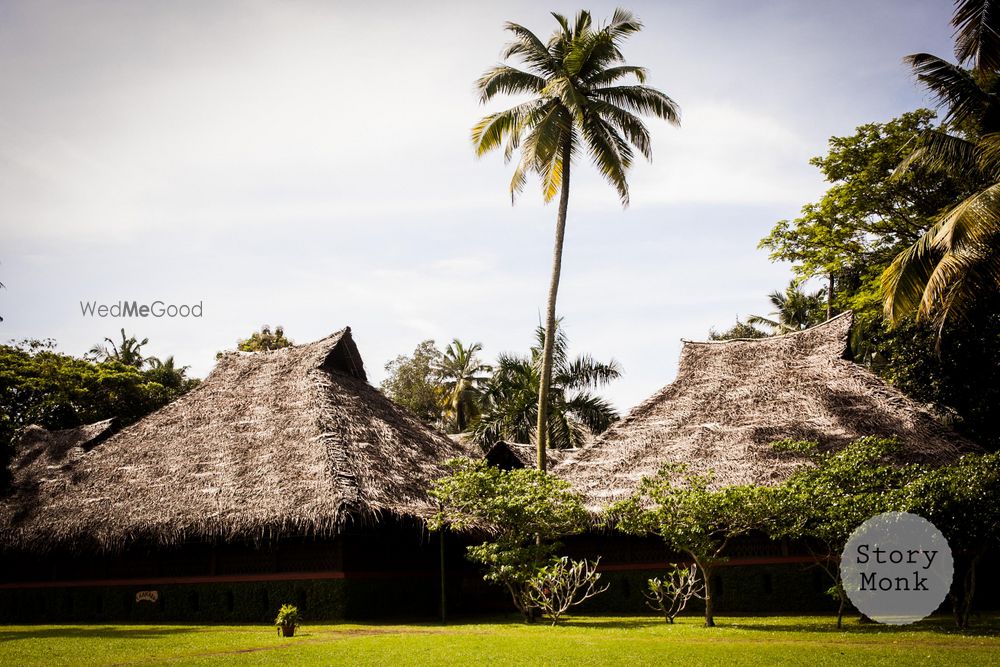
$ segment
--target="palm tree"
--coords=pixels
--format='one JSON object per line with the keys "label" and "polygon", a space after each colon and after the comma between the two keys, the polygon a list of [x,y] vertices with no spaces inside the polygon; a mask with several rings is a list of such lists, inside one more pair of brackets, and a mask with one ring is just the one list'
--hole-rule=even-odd
{"label": "palm tree", "polygon": [[157,357],[148,357],[145,361],[149,368],[146,372],[147,379],[157,382],[165,387],[173,389],[182,389],[186,384],[191,382],[187,377],[187,372],[190,366],[177,366],[173,354],[162,361]]}
{"label": "palm tree", "polygon": [[[510,184],[511,200],[522,190],[530,173],[539,175],[546,203],[559,196],[551,279],[548,292],[543,353],[537,412],[537,467],[545,469],[547,410],[554,356],[556,307],[568,205],[572,159],[585,149],[596,167],[617,192],[623,206],[627,206],[629,198],[627,175],[636,150],[651,159],[651,143],[648,130],[636,114],[650,114],[679,125],[679,108],[670,96],[645,85],[646,69],[626,64],[619,48],[624,40],[641,29],[641,22],[627,10],[616,9],[607,25],[596,28],[588,11],[579,12],[572,24],[564,15],[552,14],[559,25],[546,44],[526,27],[510,22],[504,28],[514,36],[502,53],[502,59],[518,58],[525,69],[504,63],[490,69],[476,82],[482,104],[500,94],[531,95],[531,99],[483,118],[472,130],[473,142],[478,156],[503,147],[505,160],[510,160],[515,152],[521,153]],[[637,83],[620,83],[633,76]]]}
{"label": "palm tree", "polygon": [[[944,122],[962,134],[933,129],[920,136],[915,149],[898,168],[899,174],[916,167],[949,171],[975,184],[974,192],[949,210],[913,245],[898,255],[882,275],[885,315],[892,325],[915,311],[917,318],[932,319],[939,331],[950,318],[964,315],[983,293],[997,291],[1000,286],[1000,71],[1000,3],[989,0],[958,0],[954,17],[957,65],[924,52],[906,57],[920,82],[928,88],[947,111]],[[961,63],[971,63],[972,70],[963,69]]]}
{"label": "palm tree", "polygon": [[[598,362],[588,355],[581,355],[570,361],[568,354],[568,341],[557,322],[554,340],[552,381],[546,407],[548,445],[554,448],[581,446],[589,434],[600,434],[619,417],[611,403],[589,391],[620,377],[622,369],[616,361]],[[536,331],[536,345],[532,347],[528,356],[500,354],[497,365],[483,392],[481,414],[473,428],[475,441],[486,447],[502,440],[514,442],[533,442],[537,437],[537,415],[546,332],[540,325]]]}
{"label": "palm tree", "polygon": [[106,345],[98,344],[92,347],[89,354],[98,361],[104,361],[115,360],[123,364],[137,368],[141,368],[147,364],[148,360],[142,356],[141,348],[149,342],[148,337],[139,342],[135,336],[127,337],[123,328],[120,332],[122,340],[119,345],[109,338],[105,338]]}
{"label": "palm tree", "polygon": [[747,319],[747,325],[763,325],[771,328],[774,334],[781,334],[804,329],[819,323],[823,321],[825,291],[821,289],[813,293],[806,293],[792,280],[784,292],[774,291],[768,295],[769,300],[775,309],[771,314],[774,319],[756,315],[750,315]]}
{"label": "palm tree", "polygon": [[482,385],[486,380],[485,374],[491,371],[490,367],[480,361],[477,355],[483,348],[478,342],[466,347],[457,337],[446,349],[442,357],[435,365],[434,370],[438,377],[444,421],[455,425],[457,432],[465,432],[471,420],[478,416],[478,403]]}

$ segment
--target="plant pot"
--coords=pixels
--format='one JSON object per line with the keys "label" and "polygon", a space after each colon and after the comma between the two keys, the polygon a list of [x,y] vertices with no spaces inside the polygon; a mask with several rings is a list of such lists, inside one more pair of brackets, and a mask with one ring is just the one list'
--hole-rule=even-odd
{"label": "plant pot", "polygon": [[281,635],[284,637],[290,637],[294,636],[296,626],[290,624],[288,625],[283,625],[279,626],[281,631]]}

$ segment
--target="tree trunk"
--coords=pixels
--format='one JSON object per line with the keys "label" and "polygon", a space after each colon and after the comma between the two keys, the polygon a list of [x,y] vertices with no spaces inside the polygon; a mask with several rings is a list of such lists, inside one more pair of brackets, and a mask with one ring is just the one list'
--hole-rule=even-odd
{"label": "tree trunk", "polygon": [[705,593],[704,597],[705,607],[705,619],[704,623],[705,627],[715,627],[714,616],[714,609],[712,591],[712,584],[711,579],[712,571],[711,567],[707,567],[697,560],[695,562],[702,574],[705,586],[704,587]]}
{"label": "tree trunk", "polygon": [[[965,565],[960,581],[955,581],[951,595],[954,615],[957,627],[964,630],[968,628],[973,598],[975,593],[977,564],[981,554],[975,552]],[[956,572],[959,571],[959,566],[955,566]],[[956,560],[956,565],[962,561]]]}
{"label": "tree trunk", "polygon": [[538,469],[544,471],[546,467],[546,451],[548,436],[547,421],[548,398],[551,378],[556,318],[556,303],[561,271],[561,264],[569,197],[571,145],[568,136],[562,147],[562,178],[554,247],[551,280],[548,294],[541,378],[540,379],[537,428],[536,435]]}

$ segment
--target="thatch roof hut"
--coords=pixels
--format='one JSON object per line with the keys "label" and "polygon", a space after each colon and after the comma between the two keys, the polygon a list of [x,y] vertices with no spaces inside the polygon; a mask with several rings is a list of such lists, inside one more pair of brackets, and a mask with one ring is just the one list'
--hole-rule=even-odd
{"label": "thatch roof hut", "polygon": [[[537,452],[535,444],[517,443],[511,443],[504,441],[499,441],[489,448],[483,458],[489,464],[505,470],[528,468],[535,468],[537,460]],[[578,449],[547,449],[546,458],[550,466],[555,466],[574,453]]]}
{"label": "thatch roof hut", "polygon": [[139,422],[115,432],[111,422],[51,433],[36,427],[28,428],[15,454],[13,492],[0,503],[0,546],[34,549],[48,545],[87,545],[113,549],[137,540],[173,545],[191,539],[268,538],[289,535],[333,535],[348,521],[369,520],[382,515],[423,518],[433,511],[426,493],[431,480],[443,474],[443,460],[467,453],[460,445],[428,428],[367,383],[363,363],[348,328],[316,342],[269,352],[225,354],[202,385]]}
{"label": "thatch roof hut", "polygon": [[824,449],[839,448],[862,436],[898,437],[906,459],[939,465],[978,448],[938,421],[929,407],[915,402],[847,358],[852,314],[846,313],[810,329],[772,338],[715,342],[684,342],[676,380],[633,409],[594,442],[552,469],[586,495],[589,504],[596,509],[631,494],[642,477],[652,475],[668,462],[686,463],[693,471],[714,471],[717,485],[779,483],[805,462],[801,458],[777,453],[770,444],[783,439],[814,440]]}

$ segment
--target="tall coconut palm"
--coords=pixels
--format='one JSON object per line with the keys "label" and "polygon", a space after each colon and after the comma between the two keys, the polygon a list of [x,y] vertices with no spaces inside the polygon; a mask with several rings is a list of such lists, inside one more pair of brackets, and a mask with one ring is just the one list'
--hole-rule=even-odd
{"label": "tall coconut palm", "polygon": [[436,363],[434,370],[438,377],[444,421],[454,425],[458,432],[465,432],[471,420],[478,416],[478,404],[481,388],[491,370],[490,366],[481,362],[477,355],[483,348],[478,342],[467,347],[457,338],[449,344],[440,360]]}
{"label": "tall coconut palm", "polygon": [[771,328],[774,334],[781,334],[804,329],[822,322],[824,318],[824,290],[808,293],[802,290],[793,280],[784,291],[774,291],[768,295],[769,300],[775,309],[771,314],[774,319],[756,315],[750,315],[747,319],[747,323],[751,325],[762,325]]}
{"label": "tall coconut palm", "polygon": [[[517,23],[504,24],[513,37],[502,53],[502,59],[519,59],[523,68],[504,63],[490,69],[476,82],[483,104],[500,94],[528,95],[532,98],[501,112],[489,114],[473,128],[472,137],[478,156],[503,147],[505,160],[510,160],[516,151],[520,154],[510,185],[512,200],[523,188],[530,173],[538,174],[546,203],[559,195],[551,278],[548,294],[545,327],[546,332],[537,409],[537,461],[539,469],[545,469],[547,409],[552,373],[557,296],[568,207],[571,163],[584,150],[607,181],[614,187],[624,207],[629,201],[627,175],[636,150],[651,159],[651,140],[647,129],[637,115],[652,115],[679,125],[679,108],[666,94],[645,85],[646,69],[626,64],[620,48],[624,40],[641,29],[641,22],[627,10],[617,9],[604,27],[594,27],[590,12],[580,11],[572,22],[562,15],[553,14],[558,26],[547,42]],[[634,78],[635,83],[621,83]]]}
{"label": "tall coconut palm", "polygon": [[[621,368],[616,361],[598,362],[588,354],[569,359],[567,338],[557,323],[553,349],[553,366],[552,379],[545,412],[550,446],[556,448],[575,447],[584,443],[588,435],[601,433],[619,417],[610,403],[591,391],[621,376]],[[483,392],[481,414],[473,428],[475,440],[485,447],[502,440],[516,442],[532,442],[538,435],[537,422],[538,398],[540,393],[544,344],[547,338],[545,328],[536,329],[536,344],[527,356],[504,354],[499,355],[496,367]]]}
{"label": "tall coconut palm", "polygon": [[98,361],[104,361],[115,360],[123,364],[137,368],[142,368],[150,362],[142,354],[141,348],[149,343],[148,338],[144,338],[140,341],[134,336],[126,336],[123,327],[120,332],[122,340],[119,344],[109,338],[105,338],[105,344],[99,344],[92,347],[88,354]]}
{"label": "tall coconut palm", "polygon": [[[962,317],[983,293],[1000,290],[1000,0],[958,0],[952,22],[955,32],[957,65],[925,52],[906,57],[920,82],[931,91],[946,112],[945,121],[962,135],[941,130],[929,131],[919,137],[915,150],[900,164],[899,173],[915,167],[945,170],[959,175],[976,185],[973,193],[945,213],[921,238],[895,258],[882,277],[886,318],[893,324],[910,314],[933,320],[940,330],[951,317]],[[971,64],[972,70],[963,69],[962,64]]]}

